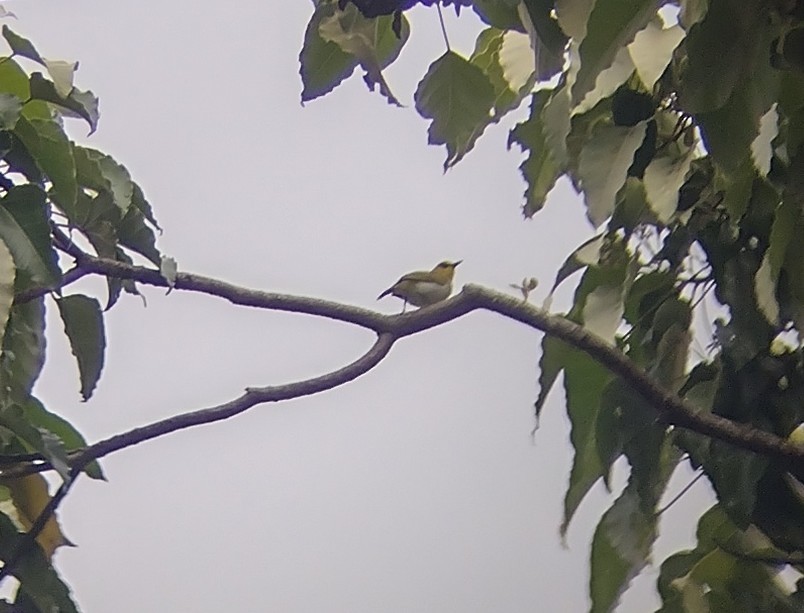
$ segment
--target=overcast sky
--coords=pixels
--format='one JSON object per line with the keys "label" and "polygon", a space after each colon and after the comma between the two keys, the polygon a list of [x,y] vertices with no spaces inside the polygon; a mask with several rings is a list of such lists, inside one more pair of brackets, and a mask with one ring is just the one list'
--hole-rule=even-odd
{"label": "overcast sky", "polygon": [[[562,548],[558,534],[571,457],[561,394],[551,396],[536,437],[531,438],[540,335],[495,315],[478,313],[400,342],[377,368],[345,387],[295,401],[260,407],[227,422],[188,430],[117,453],[103,461],[109,483],[80,480],[59,512],[65,533],[80,547],[58,551],[56,563],[84,612],[417,612],[507,613],[586,610],[589,542],[598,517],[613,499],[600,487],[584,502]],[[399,61],[387,73],[388,82],[407,108],[391,108],[356,75],[330,95],[301,107],[297,57],[313,4],[303,1],[229,3],[181,0],[152,4],[127,0],[13,0],[2,4],[19,18],[7,22],[48,57],[81,61],[77,84],[100,95],[102,119],[97,133],[86,139],[83,123],[71,123],[73,137],[116,156],[143,187],[165,231],[158,244],[183,269],[255,288],[310,295],[392,312],[401,307],[394,299],[376,303],[375,296],[407,270],[429,268],[442,259],[464,259],[456,280],[502,289],[528,275],[540,278],[539,302],[563,258],[591,232],[574,193],[562,187],[534,221],[522,220],[518,151],[505,153],[506,126],[491,130],[457,168],[442,174],[443,150],[426,145],[426,124],[412,108],[415,85],[444,47],[434,10],[412,11],[412,36]],[[49,407],[79,426],[90,442],[138,425],[233,398],[246,386],[278,384],[321,374],[349,362],[370,346],[371,334],[343,325],[309,317],[236,308],[215,298],[145,288],[148,306],[128,295],[107,315],[108,354],[100,386],[90,403],[79,403],[77,369],[50,308],[49,360],[36,391]],[[702,483],[670,511],[656,561],[690,541],[707,487]],[[628,594],[620,611],[643,613],[654,605],[655,567]],[[468,54],[478,22],[468,10],[459,24],[448,10],[452,46]],[[80,288],[104,297],[103,283],[85,282]],[[685,473],[670,484],[675,493],[690,479]]]}

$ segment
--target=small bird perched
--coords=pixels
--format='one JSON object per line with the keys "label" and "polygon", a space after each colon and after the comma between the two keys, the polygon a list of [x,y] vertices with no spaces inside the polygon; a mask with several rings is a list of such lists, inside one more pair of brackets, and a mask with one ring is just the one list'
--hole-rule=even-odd
{"label": "small bird perched", "polygon": [[429,306],[447,299],[451,293],[455,268],[460,264],[462,260],[454,262],[442,261],[430,271],[415,271],[404,275],[392,286],[384,291],[378,296],[378,300],[390,294],[404,300],[403,313],[408,302],[418,307]]}

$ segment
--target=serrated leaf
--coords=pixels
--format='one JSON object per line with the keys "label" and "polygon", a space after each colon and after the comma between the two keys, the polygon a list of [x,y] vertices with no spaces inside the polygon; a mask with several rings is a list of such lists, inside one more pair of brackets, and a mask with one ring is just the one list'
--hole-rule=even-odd
{"label": "serrated leaf", "polygon": [[637,33],[627,48],[639,76],[646,89],[651,92],[656,82],[670,63],[673,53],[685,36],[684,30],[678,25],[674,25],[668,28],[663,28],[661,19],[654,19],[643,29]]}
{"label": "serrated leaf", "polygon": [[90,398],[100,376],[103,365],[106,343],[102,312],[99,304],[96,299],[81,295],[72,295],[56,301],[73,352],[78,362],[81,382],[81,394],[84,401]]}
{"label": "serrated leaf", "polygon": [[643,511],[635,486],[629,485],[600,520],[593,538],[591,556],[590,594],[592,602],[591,613],[608,612],[614,610],[620,598],[630,583],[648,563],[651,549],[657,535],[657,515]]}
{"label": "serrated leaf", "polygon": [[75,164],[71,144],[60,125],[52,119],[27,118],[24,111],[17,124],[14,132],[20,139],[36,161],[41,170],[46,174],[53,184],[53,188],[64,202],[70,204],[74,203],[77,195],[77,188]]}
{"label": "serrated leaf", "polygon": [[544,335],[542,341],[542,353],[539,364],[539,393],[536,401],[534,405],[536,418],[538,419],[542,410],[549,393],[558,376],[563,369],[566,361],[567,353],[571,350],[567,345],[555,338],[549,335]]}
{"label": "serrated leaf", "polygon": [[588,21],[595,4],[596,0],[555,0],[555,11],[557,20],[564,33],[575,41],[580,43],[586,35]]}
{"label": "serrated leaf", "polygon": [[97,150],[76,145],[73,149],[78,180],[83,187],[87,187],[96,191],[106,191],[111,195],[113,204],[120,210],[121,217],[125,215],[132,203],[134,192],[134,185],[127,169],[122,165],[118,163],[110,156]]}
{"label": "serrated leaf", "polygon": [[521,21],[525,28],[529,41],[530,60],[529,65],[535,67],[535,78],[539,81],[548,81],[561,72],[564,64],[565,51],[568,40],[553,16],[553,0],[525,0],[519,3],[518,10]]}
{"label": "serrated leaf", "polygon": [[605,234],[599,234],[589,239],[583,243],[569,255],[557,273],[556,278],[550,292],[552,294],[561,283],[575,272],[590,265],[597,265],[599,261],[601,249],[605,241]]}
{"label": "serrated leaf", "polygon": [[24,445],[26,451],[37,452],[50,462],[54,470],[64,479],[69,478],[70,468],[64,443],[53,433],[45,429],[40,429],[28,420],[22,405],[33,401],[28,397],[6,404],[0,413],[0,424],[15,435]]}
{"label": "serrated leaf", "polygon": [[56,84],[46,79],[39,72],[33,72],[30,77],[30,94],[33,99],[42,100],[57,105],[64,114],[77,116],[85,120],[90,127],[90,134],[96,130],[99,118],[99,102],[96,96],[90,91],[81,91],[73,86],[66,95],[62,93],[57,88]]}
{"label": "serrated leaf", "polygon": [[615,196],[624,183],[635,152],[643,142],[646,128],[646,121],[631,127],[600,124],[594,128],[590,137],[581,151],[578,169],[578,175],[584,194],[588,218],[596,228],[612,214],[615,204]]}
{"label": "serrated leaf", "polygon": [[560,529],[561,536],[565,535],[574,514],[583,499],[594,484],[606,474],[598,454],[595,427],[603,391],[611,378],[611,374],[595,360],[576,350],[570,350],[566,357],[564,367],[564,382],[567,404],[567,411],[572,425],[570,437],[574,452],[573,463],[569,483],[564,502],[564,516]]}
{"label": "serrated leaf", "polygon": [[518,2],[500,2],[497,0],[474,0],[472,3],[472,8],[482,21],[494,28],[505,30],[515,30],[524,32],[524,29],[520,21],[517,9]]}
{"label": "serrated leaf", "polygon": [[562,168],[566,166],[568,161],[567,139],[571,129],[570,97],[568,89],[564,86],[556,89],[544,108],[543,113],[545,132],[545,141],[553,158]]}
{"label": "serrated leaf", "polygon": [[7,25],[3,25],[2,30],[2,34],[5,39],[11,48],[13,54],[25,57],[44,65],[44,61],[32,43],[27,39],[13,32]]}
{"label": "serrated leaf", "polygon": [[[21,583],[15,601],[15,611],[25,606],[24,611],[57,611],[61,613],[79,613],[70,596],[69,588],[60,578],[42,551],[35,548],[29,550],[16,566],[12,573]],[[9,559],[10,555],[20,547],[22,537],[7,515],[0,513],[0,558]]]}
{"label": "serrated leaf", "polygon": [[614,341],[615,335],[621,323],[624,308],[623,303],[623,286],[605,284],[594,288],[587,296],[582,312],[584,327],[590,332],[611,345]]}
{"label": "serrated leaf", "polygon": [[410,34],[410,28],[406,18],[401,16],[399,37],[393,29],[394,16],[385,15],[370,19],[363,16],[356,6],[349,4],[344,9],[322,17],[318,29],[319,35],[323,40],[337,44],[344,52],[356,58],[365,72],[364,80],[371,90],[378,86],[381,94],[392,104],[402,106],[391,91],[381,71],[397,58]]}
{"label": "serrated leaf", "polygon": [[21,100],[26,100],[30,97],[30,93],[27,73],[21,68],[17,62],[10,58],[0,62],[0,91],[14,95]]}
{"label": "serrated leaf", "polygon": [[22,273],[18,275],[18,287],[34,284],[46,286],[55,285],[61,274],[57,264],[57,257],[50,240],[49,213],[44,192],[33,184],[12,187],[0,201],[0,236],[10,250],[17,268]]}
{"label": "serrated leaf", "polygon": [[17,398],[27,398],[44,365],[46,344],[45,339],[45,317],[44,296],[13,306],[2,343],[2,358],[0,362],[0,395],[6,397],[10,394]]}
{"label": "serrated leaf", "polygon": [[636,0],[629,2],[618,0],[597,0],[587,22],[586,33],[579,47],[580,67],[572,88],[572,98],[576,104],[582,100],[586,94],[594,88],[598,75],[612,64],[618,52],[632,41],[637,32],[645,27],[655,14],[660,0]]}
{"label": "serrated leaf", "polygon": [[303,46],[299,56],[300,70],[303,87],[301,98],[303,103],[321,96],[331,91],[345,79],[351,75],[359,63],[355,57],[343,51],[337,43],[323,39],[319,33],[319,26],[322,20],[333,15],[336,9],[335,5],[330,3],[320,3],[317,7],[308,24],[305,34]]}
{"label": "serrated leaf", "polygon": [[786,192],[775,212],[774,219],[771,229],[768,249],[766,254],[770,266],[773,279],[777,279],[786,255],[788,248],[793,237],[797,222],[801,215],[801,209],[797,194]]}
{"label": "serrated leaf", "polygon": [[549,92],[541,91],[535,93],[532,98],[530,116],[526,121],[518,124],[510,131],[508,144],[509,148],[514,143],[518,144],[528,155],[519,167],[527,186],[525,193],[525,203],[523,207],[523,212],[526,217],[530,217],[543,207],[548,194],[552,189],[563,170],[554,158],[547,143],[547,128],[543,116],[544,108],[550,97]]}
{"label": "serrated leaf", "polygon": [[444,165],[445,170],[459,162],[470,150],[491,120],[490,112],[494,104],[494,89],[483,71],[451,51],[449,51],[430,65],[427,73],[419,84],[415,94],[416,108],[421,116],[433,120],[428,130],[428,143],[436,145],[446,144],[447,156]]}
{"label": "serrated leaf", "polygon": [[695,155],[695,149],[691,148],[679,157],[672,157],[668,155],[661,155],[653,158],[645,170],[643,181],[646,195],[646,199],[651,209],[661,223],[666,224],[676,211],[678,204],[678,191],[684,183]]}
{"label": "serrated leaf", "polygon": [[120,243],[126,247],[144,256],[158,267],[161,261],[161,255],[155,244],[155,239],[154,232],[146,225],[144,216],[137,208],[131,207],[123,218],[116,227],[116,230]]}
{"label": "serrated leaf", "polygon": [[634,72],[635,68],[627,49],[622,48],[615,57],[611,65],[605,69],[597,76],[593,89],[584,95],[583,99],[571,110],[573,115],[583,113],[591,109],[604,99],[610,96],[624,83],[629,79]]}

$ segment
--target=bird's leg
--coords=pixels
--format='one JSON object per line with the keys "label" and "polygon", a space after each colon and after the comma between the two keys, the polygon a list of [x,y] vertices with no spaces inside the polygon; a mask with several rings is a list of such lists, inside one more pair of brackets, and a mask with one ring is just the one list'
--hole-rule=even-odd
{"label": "bird's leg", "polygon": [[407,300],[403,300],[403,306],[402,313],[405,313],[406,310]]}

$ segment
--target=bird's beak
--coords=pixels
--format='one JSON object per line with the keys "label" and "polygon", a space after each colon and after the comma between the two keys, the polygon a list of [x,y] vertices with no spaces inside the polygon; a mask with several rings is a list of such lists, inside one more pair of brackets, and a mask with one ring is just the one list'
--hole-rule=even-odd
{"label": "bird's beak", "polygon": [[458,265],[462,263],[463,260],[458,260],[453,263],[453,267],[457,267]]}

